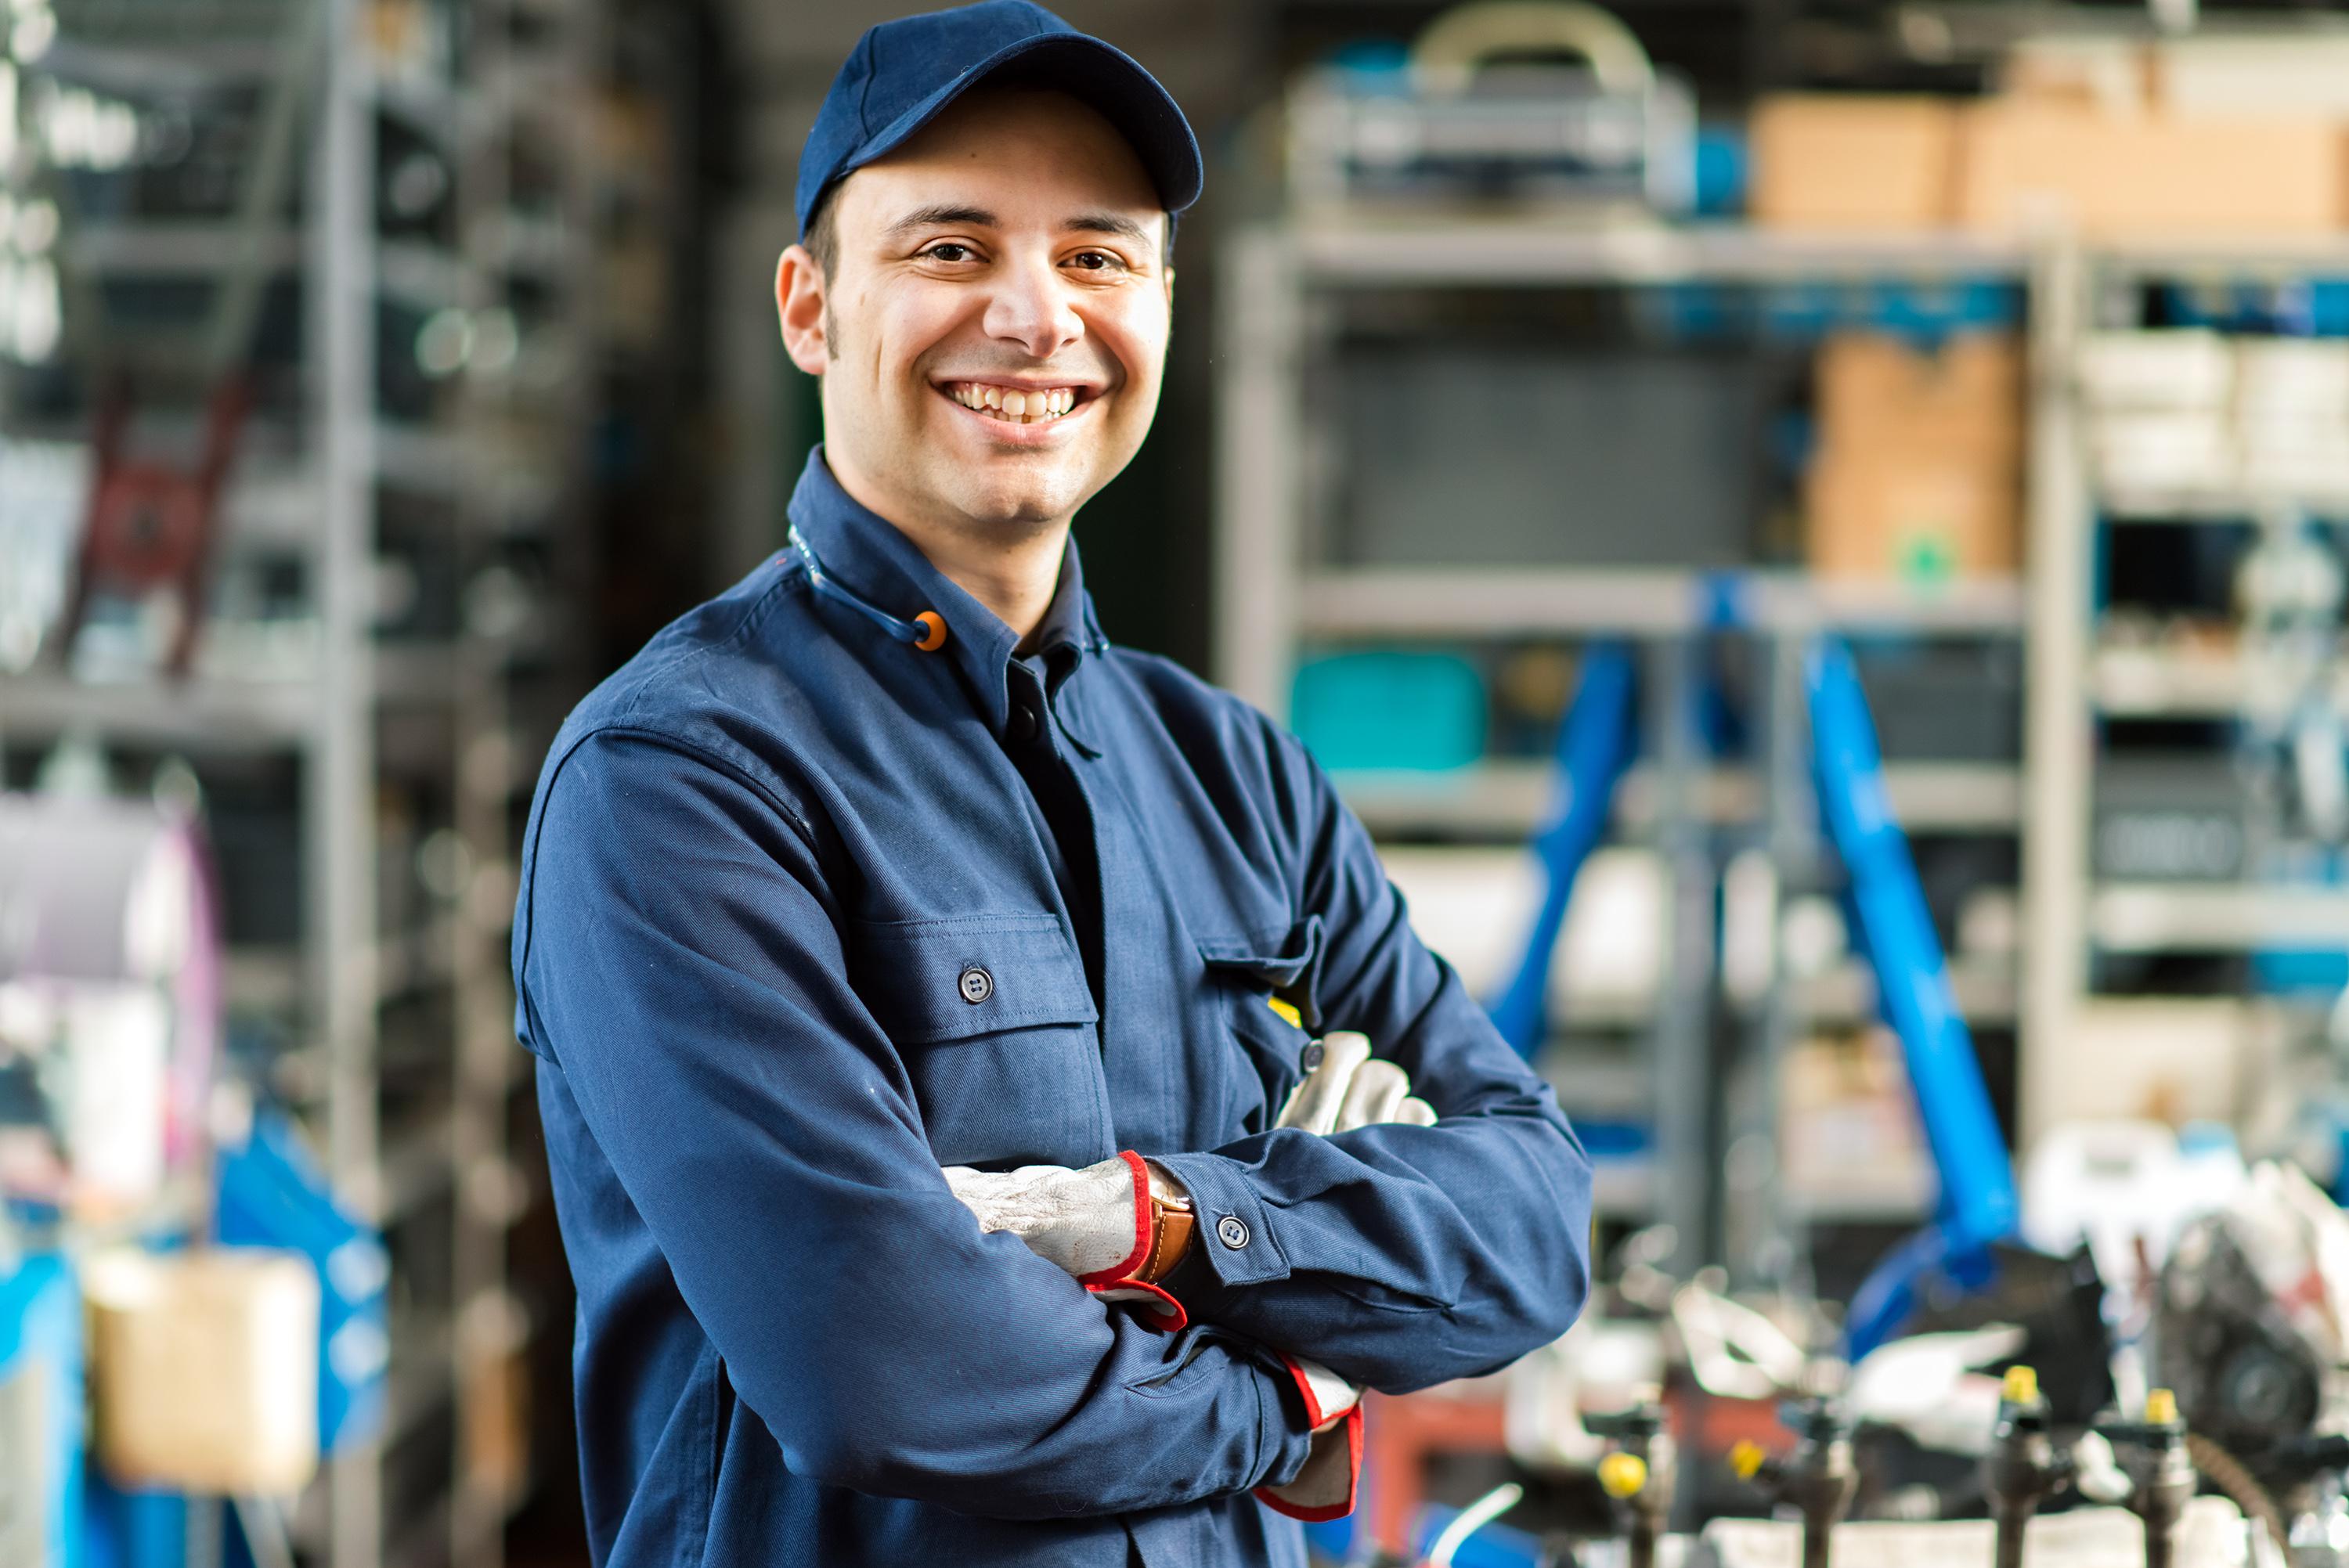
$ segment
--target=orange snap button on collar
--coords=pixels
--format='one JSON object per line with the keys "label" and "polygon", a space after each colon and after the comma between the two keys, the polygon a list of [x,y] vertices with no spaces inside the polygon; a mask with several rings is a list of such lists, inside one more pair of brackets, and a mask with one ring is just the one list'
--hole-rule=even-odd
{"label": "orange snap button on collar", "polygon": [[933,652],[942,647],[947,640],[947,628],[944,620],[936,612],[926,610],[914,617],[915,624],[924,628],[926,634],[912,645],[922,651]]}

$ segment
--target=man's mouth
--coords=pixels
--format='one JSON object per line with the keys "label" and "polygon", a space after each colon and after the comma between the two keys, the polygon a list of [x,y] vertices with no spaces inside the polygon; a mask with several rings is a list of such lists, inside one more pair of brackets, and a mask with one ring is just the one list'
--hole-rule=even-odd
{"label": "man's mouth", "polygon": [[959,405],[991,419],[1012,425],[1045,425],[1064,417],[1089,398],[1089,390],[1080,387],[1017,388],[991,383],[965,381],[942,383],[940,389]]}

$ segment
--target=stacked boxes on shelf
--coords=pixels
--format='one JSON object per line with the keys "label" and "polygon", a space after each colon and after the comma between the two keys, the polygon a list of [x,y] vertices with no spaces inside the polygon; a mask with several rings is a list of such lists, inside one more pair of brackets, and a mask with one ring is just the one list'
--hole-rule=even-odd
{"label": "stacked boxes on shelf", "polygon": [[2005,59],[2000,92],[1980,101],[1916,96],[1785,95],[1764,100],[1754,116],[1753,216],[1765,227],[2024,232],[2058,224],[2090,238],[2323,234],[2349,226],[2349,36],[2294,35],[2200,37],[2150,44],[2114,37],[2047,38],[2019,46]]}
{"label": "stacked boxes on shelf", "polygon": [[2023,431],[2020,353],[2014,342],[2002,336],[1967,334],[1931,352],[1887,336],[1853,334],[1830,336],[1818,356],[1816,406],[1820,439],[1806,481],[1807,562],[1826,576],[1891,578],[1930,583],[1958,576],[2011,577],[2019,568]]}

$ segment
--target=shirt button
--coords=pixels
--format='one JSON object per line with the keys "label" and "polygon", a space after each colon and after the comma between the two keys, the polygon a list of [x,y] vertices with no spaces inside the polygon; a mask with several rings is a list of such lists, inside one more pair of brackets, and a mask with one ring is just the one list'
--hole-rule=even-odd
{"label": "shirt button", "polygon": [[958,989],[965,1001],[975,1006],[986,1002],[994,994],[995,983],[988,969],[973,965],[963,969],[958,977]]}
{"label": "shirt button", "polygon": [[1038,716],[1032,707],[1022,703],[1014,705],[1009,714],[1008,728],[1013,738],[1024,743],[1034,739],[1039,732]]}
{"label": "shirt button", "polygon": [[1241,1219],[1235,1215],[1226,1215],[1219,1220],[1216,1226],[1216,1236],[1226,1247],[1236,1250],[1246,1248],[1250,1238],[1248,1228]]}
{"label": "shirt button", "polygon": [[1303,1071],[1309,1073],[1319,1068],[1324,1057],[1324,1047],[1321,1041],[1316,1040],[1307,1044],[1300,1052],[1300,1065]]}

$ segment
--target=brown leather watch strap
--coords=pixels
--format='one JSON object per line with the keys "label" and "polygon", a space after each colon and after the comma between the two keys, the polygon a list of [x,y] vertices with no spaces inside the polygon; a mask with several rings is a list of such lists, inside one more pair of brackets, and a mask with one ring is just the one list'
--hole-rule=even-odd
{"label": "brown leather watch strap", "polygon": [[1144,1282],[1155,1283],[1173,1271],[1188,1250],[1195,1229],[1195,1216],[1187,1208],[1177,1208],[1154,1200],[1154,1238],[1150,1254],[1136,1277]]}

